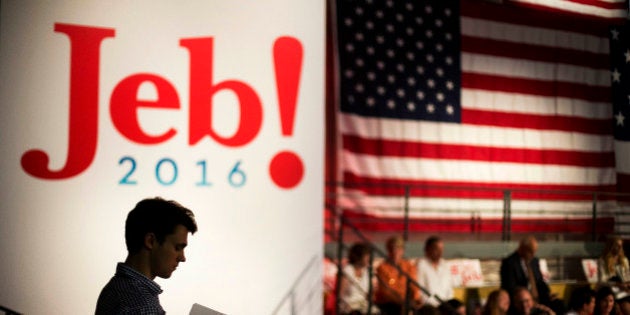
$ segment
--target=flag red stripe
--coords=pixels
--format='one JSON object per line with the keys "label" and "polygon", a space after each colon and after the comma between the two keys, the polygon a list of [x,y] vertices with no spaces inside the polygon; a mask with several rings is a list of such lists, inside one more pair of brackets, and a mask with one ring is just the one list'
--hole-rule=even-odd
{"label": "flag red stripe", "polygon": [[601,54],[585,51],[581,51],[557,47],[552,47],[528,44],[523,43],[507,42],[499,40],[462,35],[461,44],[462,51],[481,54],[503,57],[507,57],[528,60],[556,63],[568,64],[597,69],[609,69],[608,55]]}
{"label": "flag red stripe", "polygon": [[582,84],[552,81],[543,81],[531,79],[517,78],[487,74],[469,73],[461,73],[461,84],[463,88],[481,89],[486,90],[545,96],[553,96],[570,98],[598,102],[610,102],[610,88],[602,86],[589,86]]}
{"label": "flag red stripe", "polygon": [[[430,218],[416,219],[411,218],[409,222],[409,231],[427,233],[447,232],[464,233],[501,233],[503,229],[503,219],[493,218],[434,219]],[[515,233],[536,232],[569,233],[592,233],[593,223],[592,219],[582,219],[578,218],[570,219],[528,218],[512,218],[510,222],[511,226],[511,232]],[[350,224],[360,229],[376,231],[402,231],[405,227],[405,222],[401,219],[384,218],[354,211],[344,208],[344,215]],[[596,218],[595,227],[597,234],[614,232],[614,218],[610,217]]]}
{"label": "flag red stripe", "polygon": [[[608,23],[602,23],[602,18],[581,15],[560,10],[552,10],[544,7],[544,11],[553,11],[555,14],[541,14],[540,10],[527,7],[531,6],[540,9],[540,6],[529,5],[516,9],[506,9],[504,4],[491,3],[484,1],[460,1],[461,15],[469,17],[495,21],[526,26],[532,26],[556,30],[562,30],[577,33],[588,34],[600,37],[608,35]],[[580,19],[575,17],[580,15]]]}
{"label": "flag red stripe", "polygon": [[[603,18],[616,24],[621,24],[625,21],[625,16],[618,16],[612,15],[612,11],[609,15],[605,16],[599,15],[593,12],[590,13],[586,12],[582,13],[578,12],[572,12],[559,7],[548,6],[539,4],[520,2],[517,3],[511,2],[513,4],[519,6],[519,8],[526,8],[534,10],[551,12],[555,14],[568,16],[569,17],[573,16],[574,17],[579,16],[582,18],[589,18],[595,21],[601,21]],[[619,9],[626,10],[625,3],[620,3],[622,7],[616,8],[611,8],[611,10]],[[565,0],[566,1],[574,2],[579,4],[579,1],[575,1]]]}
{"label": "flag red stripe", "polygon": [[612,128],[613,124],[612,119],[605,119],[601,120],[578,117],[558,116],[550,116],[530,114],[501,112],[490,111],[471,109],[466,109],[463,103],[462,116],[462,123],[466,124],[492,126],[516,128],[521,128],[541,130],[555,130],[602,135],[608,135],[612,133]]}
{"label": "flag red stripe", "polygon": [[375,139],[365,139],[357,136],[343,135],[343,148],[352,152],[377,156],[392,156],[396,157],[444,159],[503,162],[520,163],[566,165],[588,167],[609,167],[614,168],[614,155],[611,151],[602,153],[553,150],[543,150],[488,147],[481,146],[415,142]]}
{"label": "flag red stripe", "polygon": [[615,10],[626,10],[627,8],[627,4],[625,1],[615,2],[600,1],[588,0],[564,0],[566,1],[585,5],[602,8],[604,9]]}
{"label": "flag red stripe", "polygon": [[[413,187],[411,197],[460,198],[469,198],[492,199],[502,198],[504,189],[514,190],[511,196],[516,199],[543,200],[592,200],[592,194],[586,192],[592,191],[609,192],[613,193],[617,190],[615,185],[578,185],[544,184],[505,183],[499,182],[486,183],[454,181],[422,180],[400,180],[362,177],[348,172],[344,172],[344,182],[353,184],[349,188],[361,191],[372,196],[405,196],[405,186]],[[604,195],[599,197],[599,200],[611,200],[613,196]]]}

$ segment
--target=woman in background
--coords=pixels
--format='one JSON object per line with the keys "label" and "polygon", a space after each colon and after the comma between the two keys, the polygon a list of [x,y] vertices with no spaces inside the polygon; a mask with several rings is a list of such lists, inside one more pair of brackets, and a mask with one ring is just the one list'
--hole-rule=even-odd
{"label": "woman in background", "polygon": [[594,315],[619,315],[618,309],[616,306],[614,293],[611,287],[607,286],[603,286],[597,290],[596,295],[596,299],[595,306]]}
{"label": "woman in background", "polygon": [[482,309],[481,315],[506,315],[508,311],[510,304],[510,299],[509,295],[507,291],[502,289],[491,291],[484,306]]}
{"label": "woman in background", "polygon": [[[362,243],[357,243],[352,246],[348,253],[348,264],[343,267],[343,277],[340,286],[340,306],[342,314],[355,315],[366,314],[368,309],[368,302],[367,298],[370,283],[368,267],[370,260],[370,247]],[[375,305],[372,310],[372,314],[378,309]]]}
{"label": "woman in background", "polygon": [[615,282],[615,285],[619,285],[621,289],[626,289],[625,283],[630,280],[630,268],[628,260],[624,254],[623,245],[623,240],[618,236],[608,238],[605,248],[598,262],[598,274],[600,282]]}

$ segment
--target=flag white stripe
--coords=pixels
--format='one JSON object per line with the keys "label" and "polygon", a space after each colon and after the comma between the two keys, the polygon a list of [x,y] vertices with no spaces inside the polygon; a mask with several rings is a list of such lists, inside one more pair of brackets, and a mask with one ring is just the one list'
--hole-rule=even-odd
{"label": "flag white stripe", "polygon": [[590,68],[559,63],[552,63],[509,58],[468,53],[463,52],[461,56],[461,62],[462,72],[496,75],[517,78],[531,79],[543,81],[564,82],[607,87],[610,86],[610,70],[598,70]]}
{"label": "flag white stripe", "polygon": [[[574,132],[570,133],[559,131],[545,131],[517,128],[490,127],[425,121],[421,122],[404,120],[366,117],[342,113],[339,117],[339,127],[341,134],[358,136],[369,139],[379,139],[416,142],[437,143],[512,148],[547,150],[551,149],[560,150],[573,150],[587,152],[613,152],[613,138],[609,135],[603,136],[591,135]],[[519,165],[513,166],[518,169]]]}
{"label": "flag white stripe", "polygon": [[[483,217],[502,216],[504,204],[503,199],[451,198],[411,197],[408,204],[410,214],[420,214],[424,215],[434,213],[438,216],[444,216],[469,217],[474,214],[478,214],[482,211]],[[552,201],[530,200],[511,200],[510,209],[514,215],[519,216],[526,213],[540,215],[540,214],[557,215],[562,212],[574,215],[580,215],[592,217],[592,201]],[[337,206],[346,209],[360,209],[364,207],[370,208],[370,212],[374,209],[380,210],[384,213],[394,213],[398,215],[405,207],[404,197],[370,196],[362,192],[347,189],[348,197],[340,196],[337,200]],[[616,204],[612,201],[599,201],[598,206],[602,213],[607,213],[605,209]],[[358,204],[357,200],[362,200]]]}
{"label": "flag white stripe", "polygon": [[555,115],[595,119],[610,119],[612,116],[612,109],[609,103],[590,102],[583,100],[560,97],[548,97],[523,94],[491,91],[476,89],[468,89],[464,88],[462,91],[462,107],[472,109],[484,110],[501,112],[542,115]]}
{"label": "flag white stripe", "polygon": [[602,168],[555,165],[523,164],[503,162],[485,162],[475,161],[417,158],[375,156],[362,154],[356,154],[347,150],[343,150],[343,160],[344,170],[363,176],[374,178],[384,178],[396,180],[413,180],[421,176],[422,180],[445,181],[481,182],[493,182],[548,185],[602,185],[615,184],[615,168]]}
{"label": "flag white stripe", "polygon": [[599,37],[592,35],[578,33],[544,28],[510,24],[485,20],[462,16],[461,19],[461,31],[462,35],[498,40],[515,43],[520,43],[543,46],[564,48],[603,54],[608,54],[609,50],[608,39],[604,37]]}
{"label": "flag white stripe", "polygon": [[[575,13],[598,16],[608,18],[622,18],[627,16],[627,11],[618,9],[614,10],[595,6],[586,4],[582,4],[570,1],[558,0],[513,0],[511,1],[537,5],[559,9]],[[610,1],[611,3],[620,1]]]}

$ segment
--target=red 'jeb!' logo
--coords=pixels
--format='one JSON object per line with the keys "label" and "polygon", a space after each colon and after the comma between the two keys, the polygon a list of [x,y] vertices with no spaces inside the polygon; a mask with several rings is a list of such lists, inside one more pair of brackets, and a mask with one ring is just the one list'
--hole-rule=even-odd
{"label": "red 'jeb!' logo", "polygon": [[[70,38],[70,79],[68,151],[66,163],[60,170],[50,170],[48,154],[41,150],[29,150],[22,155],[21,164],[26,173],[41,179],[66,179],[80,174],[90,166],[95,156],[98,137],[98,104],[100,49],[101,42],[108,37],[115,37],[115,29],[56,23],[54,32],[65,33]],[[213,81],[213,37],[179,39],[179,45],[188,50],[190,57],[190,96],[189,127],[188,144],[194,145],[207,135],[218,143],[228,147],[239,147],[249,144],[258,134],[262,124],[263,108],[259,96],[249,84],[238,80]],[[147,135],[140,126],[137,114],[139,108],[170,109],[181,108],[176,88],[167,80],[154,74],[138,73],[126,77],[115,86],[110,99],[110,115],[115,128],[126,138],[137,143],[149,145],[162,143],[174,137],[177,131],[172,128],[159,135]],[[303,56],[303,45],[294,37],[278,37],[273,44],[273,58],[282,136],[291,136],[293,131]],[[233,135],[225,137],[216,133],[212,125],[213,105],[212,96],[222,90],[230,90],[238,99],[240,117],[237,128]],[[304,174],[304,166],[300,157],[292,151],[283,151],[276,154],[269,163],[269,171],[271,178],[276,185],[283,188],[292,188],[299,184]],[[137,91],[143,83],[151,83],[157,92],[157,99],[150,101],[137,99]]]}

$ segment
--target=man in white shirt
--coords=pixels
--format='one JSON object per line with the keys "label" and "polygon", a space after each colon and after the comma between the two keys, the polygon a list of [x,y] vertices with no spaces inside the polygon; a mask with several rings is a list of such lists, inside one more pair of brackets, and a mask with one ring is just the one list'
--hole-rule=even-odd
{"label": "man in white shirt", "polygon": [[445,302],[453,297],[453,289],[450,271],[446,261],[442,258],[444,247],[443,241],[438,236],[430,236],[425,242],[425,256],[418,261],[418,283],[432,295],[428,296],[427,294],[422,295],[424,302],[436,307],[440,305],[440,301]]}

